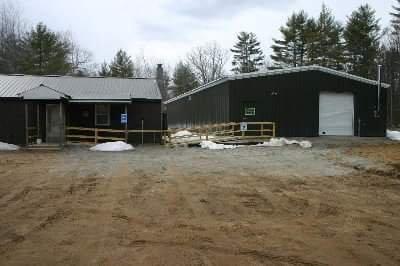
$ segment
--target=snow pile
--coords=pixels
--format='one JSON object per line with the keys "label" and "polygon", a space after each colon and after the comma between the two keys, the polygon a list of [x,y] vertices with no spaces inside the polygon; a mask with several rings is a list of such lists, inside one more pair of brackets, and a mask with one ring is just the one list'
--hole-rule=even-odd
{"label": "snow pile", "polygon": [[255,146],[260,147],[280,147],[286,145],[290,145],[297,144],[303,148],[310,148],[312,147],[312,143],[309,141],[302,141],[292,140],[288,140],[284,138],[272,138],[270,141],[255,145]]}
{"label": "snow pile", "polygon": [[[193,133],[187,130],[182,130],[170,135],[172,138],[176,138],[172,141],[178,142],[176,143],[183,142],[187,142],[200,140],[205,140],[208,138],[204,135],[202,135],[200,139],[200,135],[196,134]],[[208,139],[214,139],[215,137],[209,134]]]}
{"label": "snow pile", "polygon": [[[288,140],[284,138],[272,138],[269,142],[265,142],[261,144],[254,145],[254,146],[259,147],[279,147],[287,145],[291,145],[296,144],[303,148],[310,148],[312,147],[312,143],[310,141],[306,141]],[[214,150],[233,149],[244,147],[241,145],[232,145],[218,144],[214,142],[210,141],[202,141],[200,144],[201,148],[206,149]]]}
{"label": "snow pile", "polygon": [[12,151],[19,150],[19,146],[18,146],[11,144],[0,142],[0,151]]}
{"label": "snow pile", "polygon": [[179,137],[177,138],[182,137],[189,137],[193,135],[193,133],[190,133],[192,132],[185,130],[181,130],[183,131],[179,131],[174,134],[173,134],[170,136],[174,138]]}
{"label": "snow pile", "polygon": [[125,151],[134,150],[134,148],[133,146],[122,141],[118,141],[116,142],[110,142],[99,144],[90,148],[91,151],[114,151]]}
{"label": "snow pile", "polygon": [[216,150],[230,149],[234,149],[239,147],[241,146],[233,145],[217,144],[217,143],[210,141],[202,141],[200,144],[201,148],[205,149]]}
{"label": "snow pile", "polygon": [[392,140],[395,140],[400,141],[400,131],[393,131],[387,130],[387,137]]}

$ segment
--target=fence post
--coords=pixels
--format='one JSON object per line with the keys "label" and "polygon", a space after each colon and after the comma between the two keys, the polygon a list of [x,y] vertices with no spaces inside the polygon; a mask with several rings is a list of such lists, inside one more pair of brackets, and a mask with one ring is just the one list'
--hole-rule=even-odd
{"label": "fence post", "polygon": [[98,142],[98,130],[99,129],[95,128],[95,144],[99,143]]}
{"label": "fence post", "polygon": [[277,137],[276,136],[276,131],[275,122],[273,122],[272,126],[273,124],[273,138]]}
{"label": "fence post", "polygon": [[128,118],[129,120],[128,113],[128,107],[126,103],[125,106],[125,113],[127,120],[125,122],[125,142],[128,143]]}
{"label": "fence post", "polygon": [[264,125],[265,124],[261,123],[261,134],[260,134],[262,138],[264,135]]}

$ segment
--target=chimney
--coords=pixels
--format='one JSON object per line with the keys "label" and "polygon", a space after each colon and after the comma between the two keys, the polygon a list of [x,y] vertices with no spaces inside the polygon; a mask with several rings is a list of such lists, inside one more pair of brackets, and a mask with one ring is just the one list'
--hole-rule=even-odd
{"label": "chimney", "polygon": [[158,84],[162,96],[162,100],[164,101],[167,100],[166,81],[162,64],[157,64],[156,75],[157,84]]}

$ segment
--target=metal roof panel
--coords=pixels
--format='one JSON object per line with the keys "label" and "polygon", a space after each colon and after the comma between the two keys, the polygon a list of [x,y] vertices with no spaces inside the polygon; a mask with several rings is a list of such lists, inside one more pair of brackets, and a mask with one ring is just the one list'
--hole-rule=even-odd
{"label": "metal roof panel", "polygon": [[120,100],[140,99],[161,100],[161,94],[155,79],[133,79],[111,78],[101,78],[71,77],[66,76],[56,77],[32,76],[16,76],[0,75],[0,97],[18,97],[19,94],[40,86],[44,85],[64,94],[68,95],[75,100],[111,100],[116,99]]}
{"label": "metal roof panel", "polygon": [[[199,87],[183,94],[177,96],[165,102],[165,104],[168,104],[190,95],[194,94],[201,91],[215,86],[230,80],[235,80],[262,77],[285,74],[301,72],[310,71],[319,71],[330,74],[354,80],[368,84],[373,85],[378,85],[378,81],[371,80],[354,75],[348,73],[335,70],[324,67],[318,66],[303,66],[305,67],[300,67],[281,69],[268,71],[240,74],[228,76],[206,84]],[[388,84],[382,83],[382,87],[388,88],[391,86]]]}

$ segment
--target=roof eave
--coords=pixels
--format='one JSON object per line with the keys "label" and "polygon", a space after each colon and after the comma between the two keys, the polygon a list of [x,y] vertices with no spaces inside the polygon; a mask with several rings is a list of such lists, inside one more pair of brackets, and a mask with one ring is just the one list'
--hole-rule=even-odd
{"label": "roof eave", "polygon": [[[197,93],[201,91],[215,86],[228,81],[235,80],[245,79],[250,78],[263,77],[275,75],[280,75],[285,74],[302,72],[309,71],[319,71],[330,74],[354,80],[374,86],[378,86],[378,82],[373,80],[368,79],[351,74],[345,72],[339,71],[324,67],[318,66],[303,66],[305,67],[300,67],[281,69],[263,72],[257,72],[234,75],[222,78],[218,80],[208,83],[188,92],[185,93],[172,98],[164,102],[164,104],[168,104]],[[390,85],[385,83],[381,83],[382,88],[390,88]]]}
{"label": "roof eave", "polygon": [[130,103],[132,102],[131,99],[72,99],[68,101],[71,103]]}

